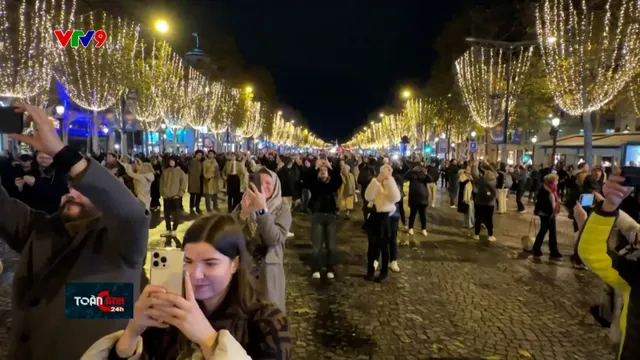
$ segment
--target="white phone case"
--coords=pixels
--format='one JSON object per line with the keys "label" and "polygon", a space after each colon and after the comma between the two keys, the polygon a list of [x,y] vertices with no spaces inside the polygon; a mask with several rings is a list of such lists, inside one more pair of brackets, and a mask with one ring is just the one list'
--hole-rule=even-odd
{"label": "white phone case", "polygon": [[150,284],[164,287],[169,292],[183,296],[183,272],[184,254],[181,249],[169,248],[165,249],[154,249],[150,251],[150,257],[151,261],[150,268]]}

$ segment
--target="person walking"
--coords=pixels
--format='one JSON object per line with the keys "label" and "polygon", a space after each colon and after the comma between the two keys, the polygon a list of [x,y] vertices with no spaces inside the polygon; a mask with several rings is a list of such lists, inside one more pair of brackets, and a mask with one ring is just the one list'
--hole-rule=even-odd
{"label": "person walking", "polygon": [[471,173],[473,178],[475,191],[474,202],[475,219],[474,240],[479,240],[481,225],[485,224],[488,234],[488,239],[491,243],[496,241],[493,230],[493,219],[496,197],[496,174],[493,169],[487,165],[484,169],[484,175],[480,175],[477,161],[473,161],[471,169]]}
{"label": "person walking", "polygon": [[194,158],[189,162],[188,179],[188,189],[190,196],[190,212],[192,215],[197,214],[201,216],[202,212],[200,208],[200,204],[203,192],[203,168],[204,154],[202,150],[196,150]]}
{"label": "person walking", "polygon": [[17,105],[17,112],[28,113],[27,122],[32,123],[37,130],[31,134],[10,134],[11,138],[26,144],[53,158],[52,164],[58,176],[69,176],[69,193],[63,197],[59,211],[50,216],[30,208],[22,202],[9,197],[4,188],[0,187],[0,229],[7,244],[21,256],[20,264],[14,276],[12,287],[12,319],[8,359],[40,360],[61,359],[78,359],[95,340],[125,327],[128,320],[99,318],[82,320],[72,319],[63,311],[66,296],[64,288],[71,283],[132,283],[134,298],[139,294],[143,262],[147,247],[150,213],[134,195],[104,167],[94,160],[84,157],[76,150],[64,145],[45,110],[31,105]]}
{"label": "person walking", "polygon": [[459,170],[459,186],[458,201],[457,212],[464,214],[463,227],[469,229],[474,228],[475,222],[475,212],[473,188],[473,183],[469,168]]}
{"label": "person walking", "polygon": [[558,249],[557,243],[556,222],[556,218],[560,210],[560,199],[557,188],[559,177],[555,174],[547,174],[543,180],[543,186],[540,188],[536,197],[537,201],[534,210],[534,214],[540,218],[540,227],[532,249],[533,257],[542,257],[541,247],[547,232],[549,235],[549,239],[550,259],[554,260],[562,258],[562,256]]}
{"label": "person walking", "polygon": [[447,167],[448,189],[450,201],[450,208],[456,208],[455,201],[457,200],[458,190],[458,173],[460,169],[456,160],[454,159],[450,161],[450,165]]}
{"label": "person walking", "polygon": [[220,172],[217,161],[215,159],[215,153],[211,149],[208,153],[208,157],[202,162],[203,170],[203,195],[205,199],[205,206],[208,213],[214,211],[219,211],[218,199]]}
{"label": "person walking", "polygon": [[180,204],[187,188],[187,180],[185,175],[181,168],[177,165],[177,161],[175,157],[169,157],[166,163],[166,168],[163,170],[160,181],[160,194],[163,199],[163,211],[166,230],[161,236],[166,237],[176,237],[177,231],[182,213]]}
{"label": "person walking", "polygon": [[431,207],[436,207],[436,195],[437,185],[439,178],[440,172],[437,166],[434,162],[430,162],[427,168],[427,173],[429,176],[429,181],[427,185],[428,186],[430,203],[431,203]]}

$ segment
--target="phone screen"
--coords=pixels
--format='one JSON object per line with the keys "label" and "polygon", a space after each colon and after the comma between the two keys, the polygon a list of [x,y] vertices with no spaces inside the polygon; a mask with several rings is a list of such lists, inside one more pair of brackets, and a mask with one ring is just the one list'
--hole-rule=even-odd
{"label": "phone screen", "polygon": [[581,206],[584,207],[589,207],[593,206],[594,199],[594,195],[592,194],[581,194],[580,197],[579,201]]}
{"label": "phone screen", "polygon": [[23,117],[22,113],[16,113],[14,107],[0,107],[0,133],[9,134],[22,134],[24,126]]}

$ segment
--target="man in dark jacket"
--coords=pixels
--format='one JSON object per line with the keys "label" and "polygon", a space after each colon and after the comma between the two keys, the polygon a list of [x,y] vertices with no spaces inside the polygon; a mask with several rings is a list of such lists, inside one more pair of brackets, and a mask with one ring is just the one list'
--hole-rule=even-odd
{"label": "man in dark jacket", "polygon": [[447,168],[448,186],[450,201],[450,208],[456,208],[456,203],[458,192],[458,172],[460,169],[456,160],[453,159],[450,164]]}
{"label": "man in dark jacket", "polygon": [[[34,135],[11,135],[17,139],[53,157],[53,166],[58,174],[67,174],[70,178],[70,193],[64,198],[59,212],[51,216],[30,208],[20,201],[10,198],[4,189],[0,188],[0,235],[12,249],[20,254],[20,261],[14,277],[12,293],[12,329],[9,359],[40,360],[79,359],[92,343],[105,335],[124,328],[129,320],[100,318],[80,320],[69,318],[64,309],[70,302],[65,293],[65,287],[72,283],[120,283],[133,284],[133,300],[137,299],[148,236],[149,214],[144,205],[99,163],[82,157],[78,152],[64,145],[44,110],[30,105],[21,105],[18,111],[29,112],[29,118],[36,123],[38,130]],[[85,312],[94,310],[94,306],[81,308]],[[123,305],[132,310],[133,303]]]}

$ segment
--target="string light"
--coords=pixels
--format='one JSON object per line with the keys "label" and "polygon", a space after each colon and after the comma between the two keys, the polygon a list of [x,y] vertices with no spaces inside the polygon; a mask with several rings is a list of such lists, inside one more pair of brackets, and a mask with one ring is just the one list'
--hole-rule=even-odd
{"label": "string light", "polygon": [[159,87],[161,107],[163,110],[163,118],[168,127],[174,129],[183,126],[184,118],[184,113],[188,104],[186,99],[184,85],[185,70],[182,64],[182,59],[174,52],[171,56],[170,65],[168,69],[167,79],[163,87]]}
{"label": "string light", "polygon": [[628,93],[632,103],[636,112],[636,114],[640,115],[640,84],[638,84],[639,79],[637,78],[628,83]]}
{"label": "string light", "polygon": [[612,14],[611,1],[607,1],[604,11],[589,11],[586,0],[582,0],[577,8],[571,0],[545,0],[536,11],[536,28],[545,65],[549,86],[558,106],[568,113],[575,116],[597,110],[611,100],[637,72],[640,58],[640,4],[636,1],[620,1],[618,13]]}
{"label": "string light", "polygon": [[170,81],[171,71],[172,50],[166,42],[154,40],[150,46],[150,51],[148,51],[145,42],[141,41],[132,77],[132,83],[130,87],[136,89],[136,100],[129,103],[129,107],[141,122],[151,122],[161,118],[164,111],[160,98],[164,95],[162,87],[166,85]]}
{"label": "string light", "polygon": [[[455,62],[458,81],[464,101],[473,120],[485,128],[492,127],[503,121],[506,105],[507,66],[506,53],[500,48],[473,47]],[[511,52],[510,73],[510,89],[511,99],[509,103],[509,112],[513,109],[521,84],[523,76],[527,71],[530,61],[533,48],[526,49],[521,47],[516,50],[506,50]]]}
{"label": "string light", "polygon": [[250,101],[252,102],[248,105],[247,114],[243,123],[242,126],[237,129],[237,134],[242,137],[247,138],[258,137],[261,133],[263,129],[264,123],[264,108],[261,102],[255,101]]}
{"label": "string light", "polygon": [[[23,101],[30,97],[49,89],[51,81],[51,69],[55,55],[59,50],[59,46],[53,42],[53,32],[52,25],[55,7],[55,0],[35,0],[30,7],[25,0],[21,1],[17,14],[9,8],[14,5],[13,1],[0,0],[0,97],[18,98]],[[64,14],[61,10],[60,18],[65,19]]]}
{"label": "string light", "polygon": [[97,48],[92,44],[86,48],[76,49],[69,47],[65,48],[54,71],[55,76],[65,88],[72,101],[82,108],[96,112],[105,110],[114,105],[124,91],[127,83],[127,77],[135,67],[133,63],[135,51],[138,39],[139,27],[121,19],[115,19],[106,13],[98,14],[92,12],[81,17],[74,27],[86,31],[92,29],[103,29],[109,36],[107,40],[101,47]]}

